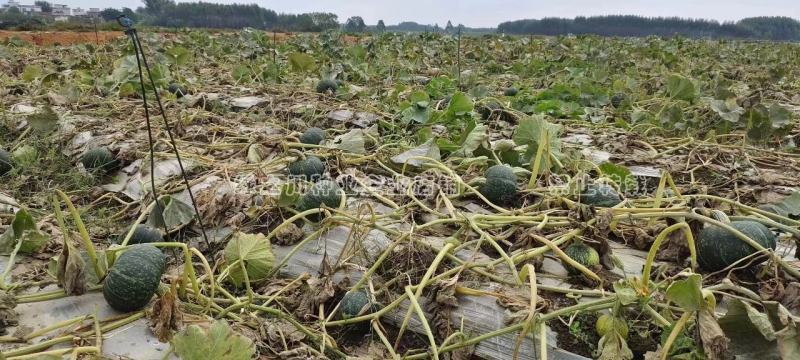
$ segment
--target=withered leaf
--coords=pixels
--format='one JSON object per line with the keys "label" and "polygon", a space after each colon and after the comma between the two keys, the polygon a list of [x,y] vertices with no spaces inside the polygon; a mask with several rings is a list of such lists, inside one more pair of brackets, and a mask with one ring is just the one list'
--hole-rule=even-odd
{"label": "withered leaf", "polygon": [[77,249],[65,237],[61,253],[58,260],[58,264],[57,279],[59,284],[64,290],[67,295],[83,295],[87,290],[87,286],[85,279],[86,264]]}
{"label": "withered leaf", "polygon": [[173,285],[172,289],[161,296],[155,301],[153,307],[147,314],[150,324],[151,329],[161,342],[166,342],[170,341],[175,331],[180,330],[183,322],[183,314],[180,309],[179,304],[179,300],[175,293],[175,286]]}

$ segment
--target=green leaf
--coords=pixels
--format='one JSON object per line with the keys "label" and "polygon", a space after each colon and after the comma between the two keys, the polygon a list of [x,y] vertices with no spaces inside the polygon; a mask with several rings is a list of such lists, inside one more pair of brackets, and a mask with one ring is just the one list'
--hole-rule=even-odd
{"label": "green leaf", "polygon": [[676,74],[668,76],[666,83],[668,96],[675,100],[684,100],[690,102],[696,97],[696,92],[694,84],[688,79]]}
{"label": "green leaf", "polygon": [[726,100],[711,100],[710,106],[721,118],[729,122],[734,123],[738,123],[741,117],[744,112],[744,108],[740,107],[737,102],[736,98],[729,98]]}
{"label": "green leaf", "polygon": [[748,139],[756,141],[763,141],[769,138],[773,132],[773,127],[770,118],[769,110],[763,105],[759,104],[747,110],[744,115],[746,122],[747,135]]}
{"label": "green leaf", "polygon": [[[181,201],[176,199],[171,196],[166,196],[161,199],[159,204],[155,206],[148,219],[148,225],[157,228],[166,228],[172,231],[189,224],[194,219],[195,215],[194,209],[190,206]],[[163,210],[160,209],[163,204]]]}
{"label": "green leaf", "polygon": [[403,122],[407,123],[414,122],[418,123],[423,124],[428,122],[431,116],[430,110],[427,102],[417,102],[406,108],[401,113]]}
{"label": "green leaf", "polygon": [[30,115],[26,119],[29,126],[33,129],[40,133],[46,134],[54,130],[58,125],[59,116],[48,106],[44,106],[41,111]]}
{"label": "green leaf", "polygon": [[43,70],[40,66],[34,65],[28,65],[24,67],[23,72],[21,76],[24,81],[29,82],[33,81],[37,78],[41,77]]}
{"label": "green leaf", "polygon": [[666,295],[667,299],[677,304],[686,311],[695,311],[699,310],[705,306],[705,301],[703,298],[701,290],[702,284],[702,277],[698,274],[692,274],[686,279],[673,282],[667,290]]}
{"label": "green leaf", "polygon": [[[257,281],[264,279],[271,271],[275,260],[269,240],[262,234],[249,234],[237,232],[229,242],[224,250],[225,261],[229,266],[240,260],[244,263],[244,267],[251,283]],[[230,269],[230,280],[238,287],[243,284],[245,279],[240,265],[233,265]]]}
{"label": "green leaf", "polygon": [[33,217],[24,209],[20,209],[16,214],[11,224],[0,237],[0,254],[8,254],[12,252],[18,242],[22,242],[19,251],[22,254],[30,254],[38,252],[50,239],[48,235],[41,233],[37,228]]}
{"label": "green leaf", "polygon": [[354,129],[349,132],[339,136],[334,140],[339,142],[334,145],[337,149],[345,151],[343,152],[358,154],[366,154],[364,135],[362,129]]}
{"label": "green leaf", "polygon": [[297,202],[301,195],[296,189],[294,183],[286,183],[281,187],[281,191],[279,196],[277,200],[277,204],[282,207],[290,207],[294,206]]}
{"label": "green leaf", "polygon": [[451,98],[448,105],[447,112],[448,116],[461,116],[473,110],[473,104],[471,100],[464,93],[460,92],[456,92]]}
{"label": "green leaf", "polygon": [[614,292],[617,296],[617,298],[621,305],[627,305],[632,304],[638,301],[638,297],[636,291],[624,281],[620,279],[620,281],[613,283]]}
{"label": "green leaf", "polygon": [[232,71],[232,74],[233,78],[237,81],[241,81],[251,76],[251,72],[250,68],[244,65],[238,65],[240,66],[236,66]]}
{"label": "green leaf", "polygon": [[165,53],[172,63],[178,65],[182,65],[187,64],[191,57],[191,54],[189,50],[183,47],[179,46],[175,46],[167,49]]}
{"label": "green leaf", "polygon": [[366,58],[367,52],[365,48],[361,45],[355,45],[347,49],[348,53],[352,59],[356,60],[356,62],[363,62]]}
{"label": "green leaf", "polygon": [[470,127],[466,129],[464,134],[462,135],[461,146],[454,154],[458,156],[469,157],[473,156],[473,152],[479,148],[482,144],[487,143],[488,138],[487,127],[486,125],[473,123]]}
{"label": "green leaf", "polygon": [[792,113],[788,110],[782,106],[777,104],[772,104],[769,108],[769,117],[771,124],[774,129],[779,129],[784,127],[788,125],[792,117]]}
{"label": "green leaf", "polygon": [[401,165],[406,163],[411,166],[421,166],[424,161],[417,159],[410,159],[413,157],[428,157],[439,161],[441,158],[440,150],[433,138],[431,138],[424,143],[412,149],[406,151],[391,158],[394,163]]}
{"label": "green leaf", "polygon": [[623,192],[634,190],[637,184],[636,178],[627,167],[609,162],[604,162],[598,166],[603,175],[618,184]]}
{"label": "green leaf", "polygon": [[175,335],[172,341],[176,354],[183,360],[208,360],[215,359],[238,360],[251,360],[255,355],[255,346],[252,340],[240,334],[235,333],[225,321],[218,320],[214,322],[208,330],[203,330],[199,325],[192,325]]}
{"label": "green leaf", "polygon": [[292,71],[304,73],[313,70],[316,66],[314,59],[310,56],[304,53],[296,52],[288,55],[288,60]]}

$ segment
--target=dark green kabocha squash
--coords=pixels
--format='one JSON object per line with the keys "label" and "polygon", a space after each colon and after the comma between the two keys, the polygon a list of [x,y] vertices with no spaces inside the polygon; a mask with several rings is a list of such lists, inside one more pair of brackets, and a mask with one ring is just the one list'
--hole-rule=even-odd
{"label": "dark green kabocha squash", "polygon": [[622,200],[620,195],[615,188],[607,184],[590,184],[583,193],[580,194],[579,198],[579,202],[588,205],[593,205],[599,207],[613,207],[620,203]]}
{"label": "dark green kabocha squash", "polygon": [[85,168],[90,171],[109,171],[116,167],[117,161],[114,155],[105,147],[100,147],[98,148],[90,149],[82,155],[80,160],[84,167]]}
{"label": "dark green kabocha squash", "polygon": [[486,182],[480,189],[481,193],[491,202],[498,205],[504,205],[511,204],[517,199],[517,179],[511,167],[504,165],[495,165],[486,170],[485,174]]}
{"label": "dark green kabocha squash", "polygon": [[103,285],[103,294],[106,301],[113,309],[122,312],[130,312],[140,310],[148,304],[157,290],[166,265],[166,257],[159,249],[152,245],[146,244],[140,244],[132,246],[119,256],[108,272]]}
{"label": "dark green kabocha squash", "polygon": [[186,88],[181,85],[174,83],[168,85],[168,92],[172,93],[172,94],[176,95],[176,97],[180,98],[187,94],[188,94]]}
{"label": "dark green kabocha squash", "polygon": [[311,127],[306,130],[299,138],[300,142],[304,144],[319,145],[325,138],[325,134],[324,130],[316,127]]}
{"label": "dark green kabocha squash", "polygon": [[[128,243],[128,245],[142,244],[158,242],[163,242],[164,238],[161,232],[157,229],[145,224],[138,224],[135,228],[131,238]],[[130,229],[127,229],[119,235],[117,239],[117,243],[120,244],[123,242],[128,233]]]}
{"label": "dark green kabocha squash", "polygon": [[288,170],[290,177],[297,178],[308,181],[316,182],[323,176],[325,169],[325,165],[317,156],[309,156],[304,159],[297,160],[288,166]]}
{"label": "dark green kabocha squash", "polygon": [[623,105],[626,99],[626,95],[623,93],[615,93],[611,98],[611,103],[613,107],[618,108]]}
{"label": "dark green kabocha squash", "polygon": [[482,105],[478,107],[478,111],[481,115],[484,120],[488,120],[493,115],[498,114],[502,114],[503,107],[498,101],[491,100]]}
{"label": "dark green kabocha squash", "polygon": [[[697,257],[699,265],[706,271],[719,271],[756,252],[756,250],[730,232],[719,226],[710,225],[703,228],[697,237]],[[728,225],[744,234],[766,248],[776,249],[776,235],[762,223],[750,220],[732,221]]]}
{"label": "dark green kabocha squash", "polygon": [[348,319],[362,315],[368,314],[379,310],[379,306],[371,300],[368,294],[365,290],[359,290],[357,291],[351,291],[346,293],[342,298],[339,304],[339,314],[342,319]]}
{"label": "dark green kabocha squash", "polygon": [[335,181],[328,180],[323,180],[314,184],[300,199],[297,206],[298,210],[303,211],[322,207],[323,204],[328,207],[333,208],[337,208],[342,200],[342,190]]}
{"label": "dark green kabocha squash", "polygon": [[518,90],[514,87],[509,87],[504,89],[504,95],[507,96],[512,97],[517,95],[518,94]]}
{"label": "dark green kabocha squash", "polygon": [[[563,250],[569,257],[587,268],[592,269],[600,264],[600,258],[598,252],[593,248],[587,245],[579,241],[573,243]],[[580,270],[577,269],[566,263],[563,264],[569,274],[573,276],[581,274]]]}
{"label": "dark green kabocha squash", "polygon": [[317,94],[318,93],[326,93],[330,91],[331,93],[335,94],[339,86],[338,82],[336,80],[328,79],[324,79],[320,81],[319,81],[316,87]]}
{"label": "dark green kabocha squash", "polygon": [[10,153],[3,149],[0,149],[0,176],[4,175],[10,171],[13,167],[12,157]]}

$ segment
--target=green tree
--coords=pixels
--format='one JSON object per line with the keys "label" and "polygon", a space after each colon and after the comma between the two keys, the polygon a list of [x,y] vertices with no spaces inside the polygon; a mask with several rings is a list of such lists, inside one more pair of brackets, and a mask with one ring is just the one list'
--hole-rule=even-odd
{"label": "green tree", "polygon": [[450,33],[452,33],[454,29],[454,27],[451,21],[449,19],[448,21],[445,28],[445,32]]}
{"label": "green tree", "polygon": [[120,10],[113,8],[106,8],[100,12],[100,17],[106,21],[113,21],[123,14]]}
{"label": "green tree", "polygon": [[347,32],[357,33],[362,32],[366,29],[366,25],[363,19],[359,16],[354,16],[349,18],[348,18],[344,27],[344,30]]}
{"label": "green tree", "polygon": [[148,14],[155,15],[161,15],[167,10],[176,6],[175,2],[172,0],[142,0],[145,4],[145,10]]}
{"label": "green tree", "polygon": [[381,18],[381,20],[379,20],[376,26],[376,30],[381,33],[385,32],[386,31],[386,27],[384,22]]}
{"label": "green tree", "polygon": [[138,15],[131,9],[126,7],[123,7],[121,13],[131,19],[136,20],[138,19]]}

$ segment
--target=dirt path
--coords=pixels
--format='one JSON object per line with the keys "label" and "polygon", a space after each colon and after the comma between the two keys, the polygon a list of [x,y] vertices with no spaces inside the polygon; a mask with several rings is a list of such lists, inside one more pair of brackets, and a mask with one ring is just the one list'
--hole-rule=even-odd
{"label": "dirt path", "polygon": [[79,43],[90,43],[94,44],[98,42],[103,43],[111,41],[125,35],[120,31],[102,31],[97,33],[97,35],[93,32],[52,31],[0,31],[0,41],[16,36],[21,39],[39,45],[52,45],[56,44],[65,45],[69,45]]}

